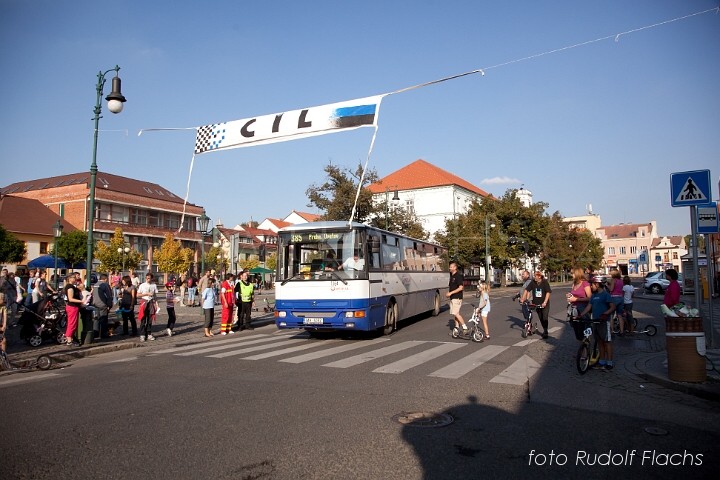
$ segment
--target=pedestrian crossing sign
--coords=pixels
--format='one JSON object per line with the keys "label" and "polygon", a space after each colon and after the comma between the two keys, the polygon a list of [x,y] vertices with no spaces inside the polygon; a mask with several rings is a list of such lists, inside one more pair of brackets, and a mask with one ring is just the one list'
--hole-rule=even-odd
{"label": "pedestrian crossing sign", "polygon": [[711,201],[710,170],[697,170],[699,171],[680,172],[671,174],[671,206],[676,207],[699,205],[706,205]]}

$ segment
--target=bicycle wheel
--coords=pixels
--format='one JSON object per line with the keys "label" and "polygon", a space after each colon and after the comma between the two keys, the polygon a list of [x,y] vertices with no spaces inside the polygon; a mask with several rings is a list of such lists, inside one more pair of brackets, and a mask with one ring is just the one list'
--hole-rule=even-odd
{"label": "bicycle wheel", "polygon": [[645,333],[649,336],[655,336],[657,332],[657,327],[654,325],[648,325],[645,329]]}
{"label": "bicycle wheel", "polygon": [[472,336],[472,340],[476,342],[481,342],[484,340],[485,336],[485,331],[478,327],[473,328]]}
{"label": "bicycle wheel", "polygon": [[580,374],[585,374],[589,368],[590,364],[590,354],[587,343],[583,342],[578,350],[576,357],[576,363],[577,369]]}
{"label": "bicycle wheel", "polygon": [[48,355],[42,355],[37,358],[37,368],[43,370],[48,370],[52,365],[52,358]]}
{"label": "bicycle wheel", "polygon": [[527,321],[522,327],[522,329],[521,334],[522,338],[527,338],[528,334],[529,327]]}

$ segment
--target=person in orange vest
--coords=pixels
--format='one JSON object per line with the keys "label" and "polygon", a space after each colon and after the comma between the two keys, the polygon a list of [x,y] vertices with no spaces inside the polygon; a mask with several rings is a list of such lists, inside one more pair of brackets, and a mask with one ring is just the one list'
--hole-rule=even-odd
{"label": "person in orange vest", "polygon": [[220,331],[221,335],[226,335],[229,333],[235,333],[231,329],[234,305],[234,275],[228,272],[224,281],[222,282],[221,287],[220,295],[222,307],[221,324]]}

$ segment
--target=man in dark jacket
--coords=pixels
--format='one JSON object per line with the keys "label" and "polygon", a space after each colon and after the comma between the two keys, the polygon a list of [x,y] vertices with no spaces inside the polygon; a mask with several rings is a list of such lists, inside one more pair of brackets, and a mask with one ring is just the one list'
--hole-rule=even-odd
{"label": "man in dark jacket", "polygon": [[113,306],[113,293],[108,283],[108,274],[101,274],[99,278],[99,282],[94,286],[92,303],[95,308],[95,313],[93,323],[93,327],[94,333],[97,338],[101,338],[108,337],[108,317],[110,308]]}
{"label": "man in dark jacket", "polygon": [[14,276],[12,273],[8,273],[8,269],[3,269],[0,278],[0,292],[5,293],[6,300],[7,322],[7,326],[15,326],[16,320],[17,305],[16,301],[17,297],[17,284]]}

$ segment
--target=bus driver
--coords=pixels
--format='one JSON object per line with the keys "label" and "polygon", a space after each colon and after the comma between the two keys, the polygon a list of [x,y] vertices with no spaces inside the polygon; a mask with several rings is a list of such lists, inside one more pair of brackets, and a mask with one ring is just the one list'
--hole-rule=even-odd
{"label": "bus driver", "polygon": [[362,271],[364,268],[364,260],[359,258],[359,252],[355,251],[352,257],[347,258],[339,268],[339,269],[344,270],[349,270]]}

